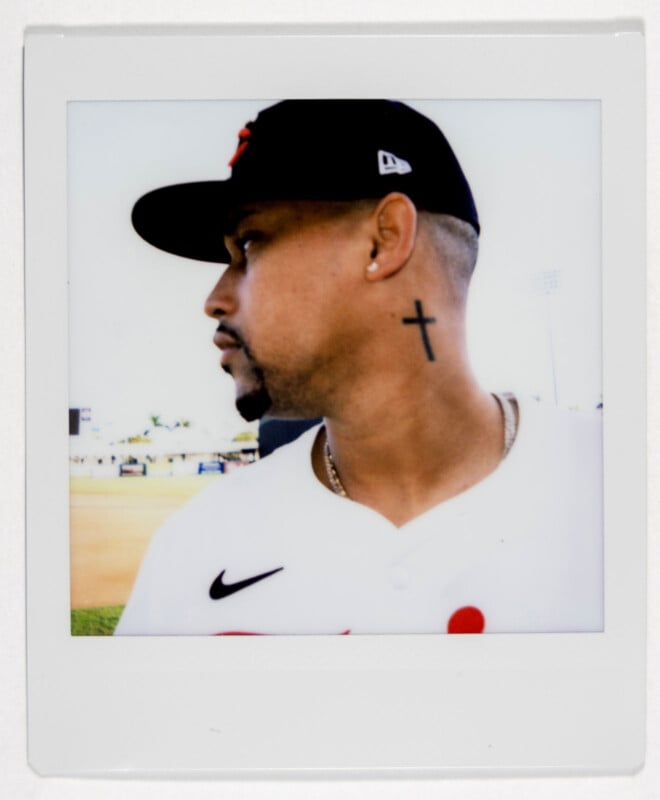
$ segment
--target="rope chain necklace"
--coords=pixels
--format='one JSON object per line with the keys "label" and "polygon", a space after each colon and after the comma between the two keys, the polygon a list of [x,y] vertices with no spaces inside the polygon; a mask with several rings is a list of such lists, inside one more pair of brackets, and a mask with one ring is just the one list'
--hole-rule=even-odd
{"label": "rope chain necklace", "polygon": [[[511,393],[493,393],[493,397],[497,400],[501,411],[504,426],[502,459],[506,458],[515,440],[517,430],[514,407],[515,396]],[[323,429],[325,433],[324,452],[324,462],[327,478],[334,493],[342,497],[348,498],[348,494],[338,474],[327,436],[327,430]]]}

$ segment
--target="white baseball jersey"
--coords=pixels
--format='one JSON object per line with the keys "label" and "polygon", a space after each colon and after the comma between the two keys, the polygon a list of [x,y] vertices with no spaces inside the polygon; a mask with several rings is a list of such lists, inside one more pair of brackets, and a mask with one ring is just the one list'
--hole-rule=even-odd
{"label": "white baseball jersey", "polygon": [[519,428],[512,450],[493,473],[470,489],[433,508],[399,528],[373,510],[331,492],[317,480],[311,465],[311,450],[317,427],[258,463],[216,481],[166,522],[151,542],[116,634],[312,634],[600,631],[603,626],[602,440],[600,418],[548,407],[530,400],[521,402]]}

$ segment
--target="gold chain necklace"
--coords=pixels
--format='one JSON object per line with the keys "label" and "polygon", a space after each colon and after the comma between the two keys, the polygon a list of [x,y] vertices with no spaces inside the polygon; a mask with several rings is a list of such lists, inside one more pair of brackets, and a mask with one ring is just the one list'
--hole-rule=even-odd
{"label": "gold chain necklace", "polygon": [[325,435],[324,452],[324,461],[327,478],[334,493],[343,497],[348,498],[348,495],[339,477],[330,448],[326,429],[324,428]]}
{"label": "gold chain necklace", "polygon": [[[513,404],[515,400],[514,395],[507,393],[497,394],[492,395],[498,402],[502,415],[504,427],[504,439],[502,459],[507,456],[515,440],[517,430]],[[327,478],[333,492],[342,497],[348,498],[348,494],[339,476],[330,447],[326,429],[324,429],[325,434],[324,451],[324,462]]]}

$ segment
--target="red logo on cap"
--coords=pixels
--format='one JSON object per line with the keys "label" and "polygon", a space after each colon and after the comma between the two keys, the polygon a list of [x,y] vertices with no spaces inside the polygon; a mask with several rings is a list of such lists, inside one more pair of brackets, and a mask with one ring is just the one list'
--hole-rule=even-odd
{"label": "red logo on cap", "polygon": [[232,168],[243,153],[247,147],[249,138],[251,135],[251,130],[245,126],[238,132],[239,144],[236,151],[228,165]]}

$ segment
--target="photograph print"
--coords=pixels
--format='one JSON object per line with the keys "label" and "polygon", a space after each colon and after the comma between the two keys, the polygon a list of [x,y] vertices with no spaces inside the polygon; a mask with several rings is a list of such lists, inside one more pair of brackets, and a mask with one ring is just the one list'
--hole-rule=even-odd
{"label": "photograph print", "polygon": [[584,100],[275,100],[81,101],[68,103],[69,379],[71,629],[73,635],[482,634],[601,632],[604,624],[603,565],[600,102]]}

